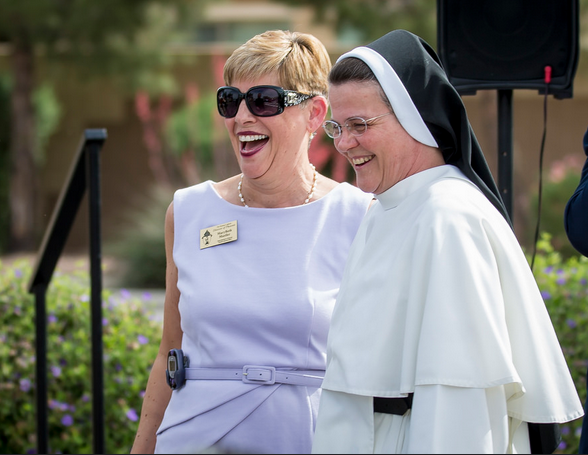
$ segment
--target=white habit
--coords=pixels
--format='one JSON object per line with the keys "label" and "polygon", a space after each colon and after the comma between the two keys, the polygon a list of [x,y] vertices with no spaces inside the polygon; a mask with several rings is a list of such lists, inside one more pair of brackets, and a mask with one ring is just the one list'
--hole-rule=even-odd
{"label": "white habit", "polygon": [[[455,166],[445,165],[412,175],[381,194],[363,221],[350,251],[330,328],[327,347],[327,366],[312,453],[530,453],[526,422],[550,423],[574,420],[583,416],[583,409],[538,286],[511,227],[483,193]],[[373,413],[373,397],[401,397],[414,392],[413,408],[403,416]]]}

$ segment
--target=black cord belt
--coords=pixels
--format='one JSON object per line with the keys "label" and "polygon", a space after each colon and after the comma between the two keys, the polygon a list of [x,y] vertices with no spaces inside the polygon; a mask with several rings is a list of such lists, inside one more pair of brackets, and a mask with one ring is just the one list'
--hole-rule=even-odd
{"label": "black cord belt", "polygon": [[405,414],[411,408],[414,394],[410,393],[407,397],[385,398],[387,397],[373,397],[374,412],[398,415],[401,416]]}

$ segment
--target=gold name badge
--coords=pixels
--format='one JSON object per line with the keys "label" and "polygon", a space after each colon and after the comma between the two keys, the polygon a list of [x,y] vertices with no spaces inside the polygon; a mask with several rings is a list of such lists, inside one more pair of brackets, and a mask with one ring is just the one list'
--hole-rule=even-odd
{"label": "gold name badge", "polygon": [[200,249],[204,249],[226,243],[232,242],[237,240],[237,220],[219,225],[206,228],[200,230]]}

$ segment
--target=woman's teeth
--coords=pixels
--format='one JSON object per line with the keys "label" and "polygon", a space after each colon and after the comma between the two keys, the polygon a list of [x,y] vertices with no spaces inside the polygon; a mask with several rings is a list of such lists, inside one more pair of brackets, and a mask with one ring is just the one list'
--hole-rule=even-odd
{"label": "woman's teeth", "polygon": [[245,136],[239,136],[239,141],[242,142],[249,142],[261,140],[268,138],[268,136],[264,135],[247,135]]}
{"label": "woman's teeth", "polygon": [[372,157],[368,157],[354,158],[352,160],[353,165],[357,166],[368,162],[372,160],[373,159],[373,155]]}

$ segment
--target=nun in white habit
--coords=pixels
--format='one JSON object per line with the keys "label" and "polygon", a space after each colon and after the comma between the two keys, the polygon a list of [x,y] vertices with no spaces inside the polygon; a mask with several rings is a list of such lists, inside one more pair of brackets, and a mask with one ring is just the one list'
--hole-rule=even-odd
{"label": "nun in white habit", "polygon": [[509,217],[473,131],[460,96],[450,84],[434,50],[417,35],[397,29],[366,46],[359,47],[341,56],[331,71],[329,94],[332,117],[323,127],[355,169],[358,187],[378,199],[365,217],[350,250],[330,328],[327,349],[327,363],[312,453],[552,453],[559,443],[558,424],[583,417],[583,409],[538,286],[513,231]]}

